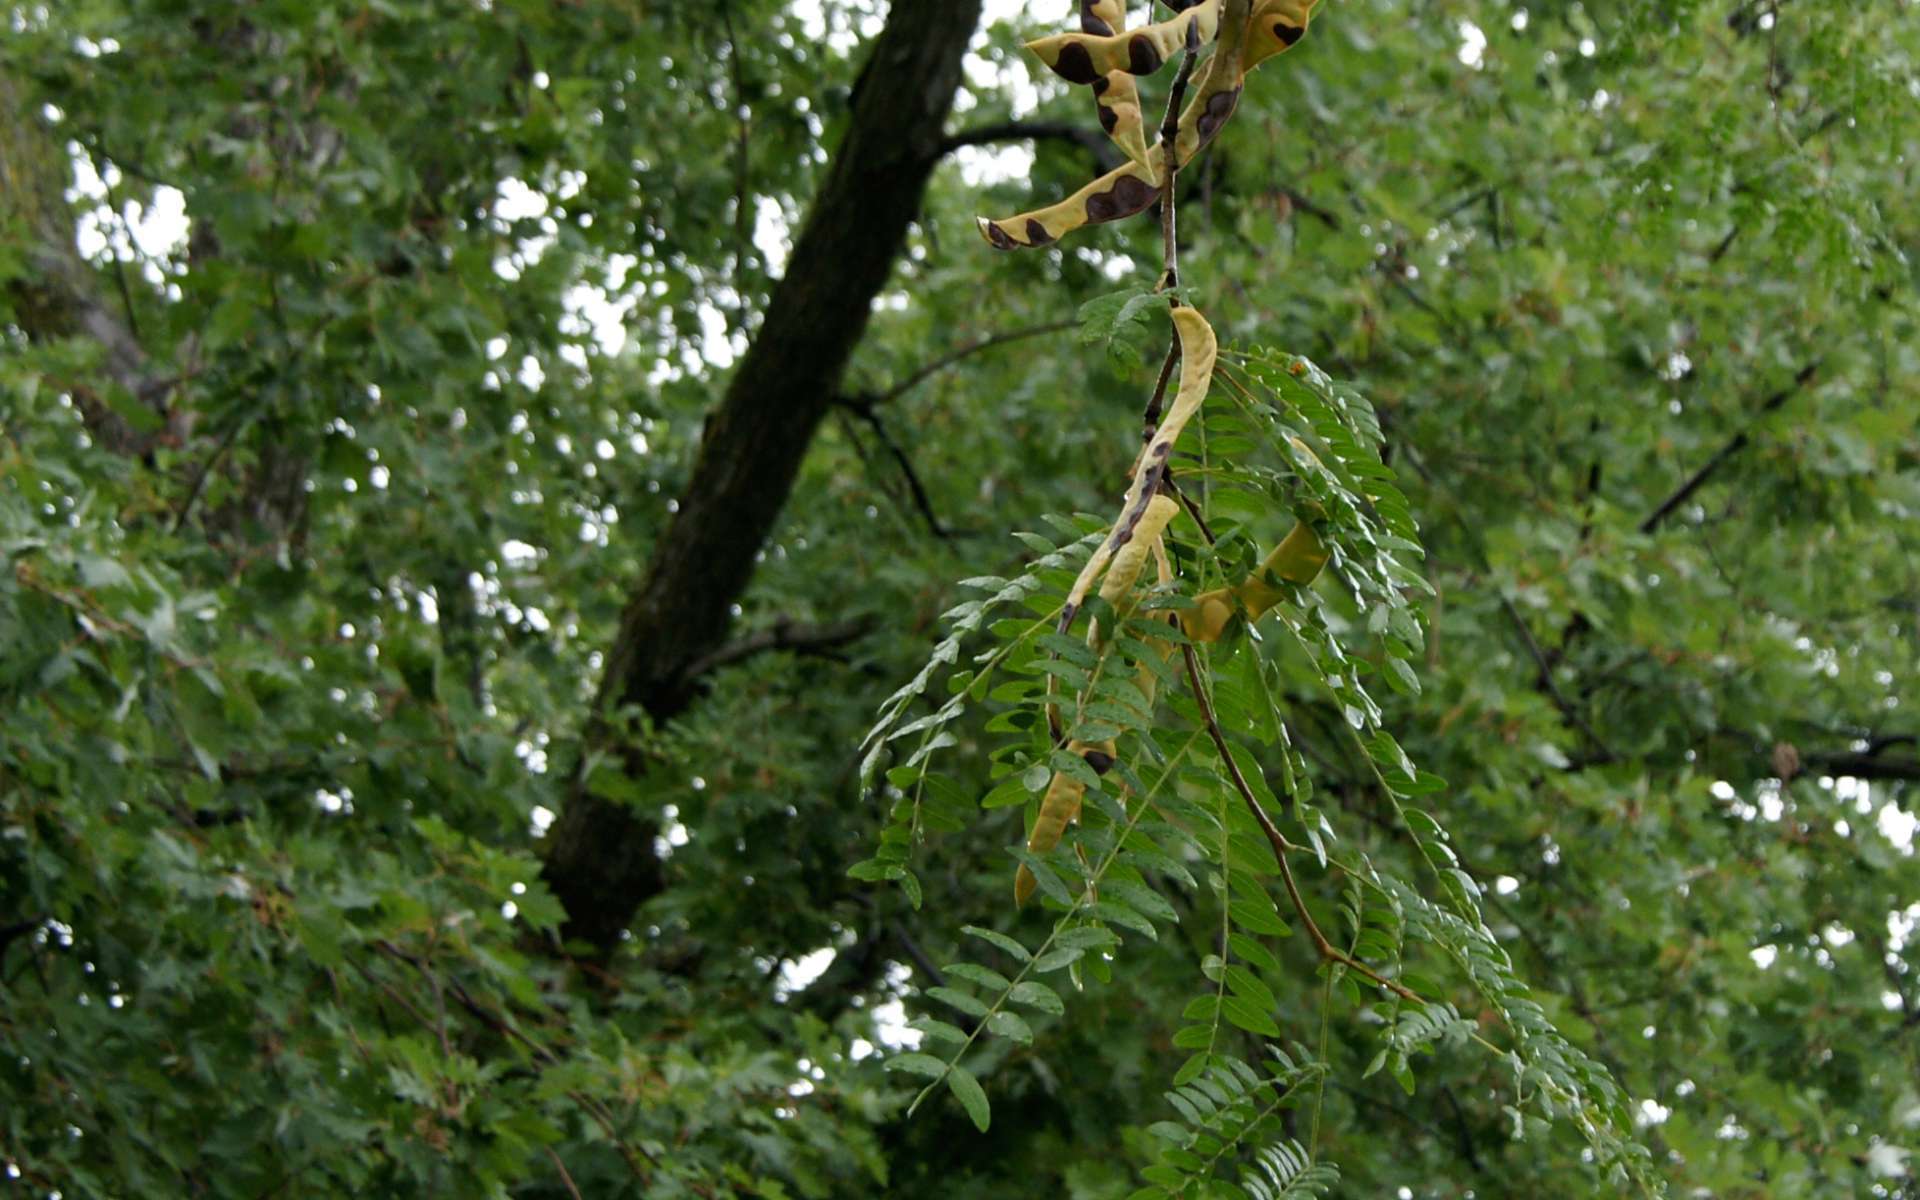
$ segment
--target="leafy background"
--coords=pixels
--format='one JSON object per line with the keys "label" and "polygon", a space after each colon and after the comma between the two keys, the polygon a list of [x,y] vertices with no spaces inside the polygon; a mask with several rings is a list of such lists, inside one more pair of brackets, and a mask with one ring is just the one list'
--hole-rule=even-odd
{"label": "leafy background", "polygon": [[[765,652],[714,669],[688,714],[639,738],[648,771],[623,799],[660,824],[666,881],[606,963],[560,953],[541,835],[565,801],[620,608],[672,513],[716,395],[765,316],[772,282],[848,118],[880,4],[76,1],[8,7],[0,48],[0,553],[0,1088],[0,1156],[22,1194],[898,1195],[1127,1197],[1155,1156],[1178,1027],[1218,915],[1203,890],[1157,948],[1131,950],[996,1065],[989,1133],[945,1100],[902,1119],[913,1091],[879,1064],[969,923],[1028,936],[1043,926],[1006,899],[1017,815],[994,809],[918,852],[923,905],[847,877],[885,818],[857,784],[860,734],[937,639],[961,578],[1022,572],[1044,513],[1107,509],[1130,460],[1148,374],[1061,330],[991,346],[894,393],[922,367],[982,338],[1070,322],[1080,303],[1150,275],[1158,246],[1143,222],[1030,256],[988,254],[970,222],[1064,194],[1095,167],[1084,141],[1054,136],[958,149],[941,166],[844,382],[911,464],[940,537],[876,426],[846,405],[824,424],[735,618],[739,633],[867,617],[867,633],[820,656]],[[1226,342],[1304,354],[1369,396],[1429,551],[1422,694],[1385,696],[1384,725],[1451,789],[1429,799],[1549,1017],[1618,1078],[1676,1195],[1904,1196],[1920,1112],[1914,825],[1920,609],[1915,301],[1920,20],[1911,2],[1327,0],[1308,40],[1261,73],[1186,199],[1187,278]],[[1497,1059],[1446,1044],[1420,1059],[1415,1092],[1362,1072],[1378,1035],[1359,1008],[1335,1011],[1318,1151],[1354,1196],[1614,1195],[1571,1131],[1512,1121],[1515,1079]],[[1065,16],[1052,5],[999,5],[969,54],[955,129],[1019,120],[1092,128],[1091,113],[1017,52]],[[1334,709],[1304,688],[1285,699],[1320,798],[1373,857],[1407,856]],[[1312,1042],[1321,983],[1297,937],[1265,978],[1284,1039]],[[952,761],[973,796],[991,787],[983,730],[964,727]]]}

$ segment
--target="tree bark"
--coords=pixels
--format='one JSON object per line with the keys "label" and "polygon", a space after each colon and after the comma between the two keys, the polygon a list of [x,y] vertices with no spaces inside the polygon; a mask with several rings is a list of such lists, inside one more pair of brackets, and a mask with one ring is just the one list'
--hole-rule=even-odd
{"label": "tree bark", "polygon": [[[72,173],[61,141],[27,103],[19,85],[0,70],[0,225],[13,226],[26,235],[29,269],[19,277],[0,280],[0,311],[37,343],[85,337],[98,345],[107,377],[136,400],[155,409],[155,425],[160,424],[166,386],[148,379],[146,355],[124,319],[99,289],[97,273],[80,256],[76,247],[74,211],[64,198]],[[151,448],[153,437],[139,433],[105,401],[71,379],[60,384],[71,388],[90,432],[116,453],[140,454]]]}
{"label": "tree bark", "polygon": [[[687,491],[625,608],[610,652],[582,760],[547,849],[545,879],[568,911],[567,936],[611,948],[639,905],[664,887],[653,825],[627,805],[590,791],[587,774],[600,754],[616,749],[610,714],[634,705],[660,723],[685,711],[695,692],[688,668],[721,647],[730,621],[729,606],[746,590],[757,554],[776,522],[810,442],[837,393],[847,362],[864,331],[874,299],[886,282],[940,153],[946,119],[961,76],[961,59],[980,14],[980,0],[896,0],[856,89],[848,128],[797,240],[787,271],[773,291],[761,330],[710,419]],[[645,772],[640,756],[629,747],[620,754],[630,778]]]}

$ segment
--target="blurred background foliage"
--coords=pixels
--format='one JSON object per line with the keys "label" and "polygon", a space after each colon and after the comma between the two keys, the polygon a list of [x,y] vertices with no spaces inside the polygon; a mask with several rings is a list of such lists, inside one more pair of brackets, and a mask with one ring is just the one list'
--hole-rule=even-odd
{"label": "blurred background foliage", "polygon": [[[916,668],[964,576],[1017,573],[1043,513],[1107,509],[1130,464],[1149,375],[1058,329],[1084,301],[1154,271],[1157,231],[1138,221],[1025,256],[989,253],[970,225],[1075,189],[1098,165],[1084,100],[1021,57],[1020,41],[1062,27],[1066,3],[992,4],[966,59],[944,159],[773,534],[689,711],[634,735],[631,804],[657,829],[663,882],[610,956],[567,952],[541,863],[544,833],[566,801],[619,615],[686,486],[708,412],[753,338],[854,101],[885,4],[752,0],[62,0],[4,6],[0,72],[0,1170],[21,1195],[1026,1196],[1119,1200],[1136,1187],[1209,924],[1126,956],[995,1072],[995,1126],[980,1136],[950,1102],[901,1119],[910,1091],[879,1066],[964,923],[1023,929],[1007,902],[1005,809],[922,850],[923,907],[847,878],[883,817],[856,789],[857,744],[879,701]],[[1910,0],[1325,0],[1309,39],[1258,77],[1229,133],[1188,176],[1185,262],[1223,341],[1304,354],[1370,395],[1431,553],[1425,693],[1393,701],[1386,725],[1453,789],[1434,800],[1520,969],[1561,1028],[1617,1075],[1677,1196],[1908,1197],[1920,1126],[1920,875],[1911,846],[1920,786],[1920,354],[1913,283],[1920,249],[1920,12]],[[1375,1037],[1359,1010],[1335,1014],[1321,1150],[1353,1197],[1609,1196],[1571,1134],[1512,1120],[1513,1073],[1477,1051],[1423,1059],[1414,1094],[1360,1073]],[[1405,856],[1332,709],[1303,690],[1289,710],[1324,799],[1367,855]],[[1317,1033],[1311,955],[1290,943],[1275,1016],[1288,1038]],[[809,641],[793,632],[852,622],[859,635]]]}

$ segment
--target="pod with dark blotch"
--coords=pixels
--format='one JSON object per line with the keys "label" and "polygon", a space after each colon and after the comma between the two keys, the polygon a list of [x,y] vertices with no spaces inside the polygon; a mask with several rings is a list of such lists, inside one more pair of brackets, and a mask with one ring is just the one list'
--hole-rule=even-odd
{"label": "pod with dark blotch", "polygon": [[1119,31],[1103,36],[1081,33],[1060,34],[1028,43],[1027,48],[1058,75],[1072,83],[1086,85],[1115,71],[1138,77],[1154,73],[1170,59],[1180,57],[1187,45],[1191,27],[1201,44],[1211,42],[1217,34],[1223,0],[1207,0],[1169,19],[1130,31]]}
{"label": "pod with dark blotch", "polygon": [[1125,546],[1115,553],[1099,590],[1101,598],[1117,609],[1124,611],[1125,602],[1143,570],[1151,552],[1180,506],[1173,498],[1164,494],[1154,495],[1130,534],[1130,539]]}
{"label": "pod with dark blotch", "polygon": [[1132,216],[1149,208],[1160,193],[1160,173],[1151,153],[1145,162],[1132,161],[1097,179],[1063,201],[1047,207],[1002,220],[978,219],[979,228],[988,242],[998,249],[1030,248],[1047,245],[1069,232],[1090,224],[1100,224]]}
{"label": "pod with dark blotch", "polygon": [[[1097,118],[1102,128],[1131,162],[1145,162],[1147,154],[1144,119],[1137,84],[1133,76],[1116,70],[1097,79],[1090,85],[1094,96]],[[1081,0],[1082,33],[1095,36],[1109,36],[1126,30],[1126,7],[1122,0]]]}
{"label": "pod with dark blotch", "polygon": [[1175,397],[1155,433],[1143,449],[1122,504],[1121,516],[1082,569],[1069,592],[1063,612],[1076,613],[1114,555],[1127,546],[1149,510],[1174,445],[1207,394],[1217,354],[1217,340],[1208,322],[1192,307],[1182,307],[1172,311],[1172,320],[1181,349],[1181,377]]}
{"label": "pod with dark blotch", "polygon": [[[1063,772],[1054,772],[1027,842],[1027,849],[1034,854],[1045,854],[1058,846],[1067,827],[1078,820],[1085,794],[1085,784]],[[1104,775],[1115,761],[1115,747],[1111,741],[1093,745],[1072,741],[1067,748],[1068,752],[1081,756],[1097,774]],[[1025,905],[1037,888],[1037,879],[1023,863],[1016,872],[1015,887],[1016,905]]]}
{"label": "pod with dark blotch", "polygon": [[1244,72],[1251,72],[1268,60],[1284,52],[1306,35],[1311,13],[1319,0],[1261,0],[1256,5],[1247,35],[1247,44],[1244,56]]}
{"label": "pod with dark blotch", "polygon": [[1175,143],[1178,161],[1183,167],[1216,137],[1235,111],[1243,87],[1245,72],[1243,63],[1250,23],[1248,0],[1225,0],[1216,48],[1194,85],[1194,94],[1182,111]]}
{"label": "pod with dark blotch", "polygon": [[[1166,156],[1161,142],[1156,141],[1144,160],[1127,163],[1054,205],[998,220],[982,218],[977,222],[984,238],[996,248],[1006,250],[1044,246],[1083,226],[1110,222],[1132,216],[1152,206],[1160,191]],[[1175,144],[1177,163],[1184,168],[1218,133],[1236,109],[1244,74],[1241,65],[1247,27],[1247,0],[1224,0],[1226,10],[1218,45],[1195,84],[1195,93],[1181,113]]]}

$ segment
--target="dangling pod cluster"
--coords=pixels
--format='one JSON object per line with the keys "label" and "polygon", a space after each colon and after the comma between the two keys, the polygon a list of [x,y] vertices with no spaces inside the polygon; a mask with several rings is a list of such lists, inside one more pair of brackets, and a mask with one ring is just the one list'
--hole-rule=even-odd
{"label": "dangling pod cluster", "polygon": [[[1174,17],[1128,31],[1125,0],[1081,0],[1081,31],[1040,39],[1027,47],[1061,78],[1091,88],[1101,126],[1128,157],[1125,164],[1055,205],[1002,220],[979,219],[979,227],[989,243],[1001,250],[1042,246],[1086,225],[1105,223],[1142,212],[1171,190],[1171,181],[1219,132],[1236,110],[1247,73],[1301,40],[1316,0],[1188,0],[1172,3]],[[1101,597],[1120,609],[1150,556],[1160,565],[1160,583],[1172,579],[1162,535],[1180,507],[1169,494],[1168,464],[1176,443],[1207,397],[1218,353],[1215,332],[1194,308],[1178,304],[1170,310],[1181,377],[1173,402],[1144,441],[1117,519],[1077,577],[1059,617],[1058,632],[1066,633],[1098,580]],[[1262,578],[1272,576],[1302,586],[1313,581],[1328,556],[1304,522],[1258,572],[1240,585],[1205,594],[1177,625],[1190,641],[1216,641],[1238,613],[1255,619],[1284,594]],[[1195,75],[1192,96],[1176,116],[1171,109],[1154,146],[1147,146],[1137,78],[1211,46],[1211,54]],[[1058,771],[1050,781],[1027,845],[1035,854],[1051,851],[1079,814],[1086,785],[1070,774]],[[1115,745],[1069,742],[1065,748],[1103,777],[1115,762]],[[1037,884],[1024,865],[1016,876],[1016,900],[1024,904]],[[1152,702],[1155,674],[1142,666],[1140,690]],[[1172,654],[1172,644],[1151,640],[1151,650],[1163,660]],[[1048,709],[1059,742],[1057,711]],[[1188,62],[1175,91],[1186,86]],[[1161,285],[1172,282],[1172,259]]]}
{"label": "dangling pod cluster", "polygon": [[[1659,1194],[1650,1151],[1634,1140],[1626,1093],[1552,1025],[1484,920],[1479,891],[1428,799],[1446,788],[1401,749],[1370,686],[1417,695],[1425,646],[1418,524],[1381,453],[1385,437],[1370,402],[1297,354],[1225,348],[1180,283],[1176,179],[1236,113],[1247,73],[1300,41],[1317,0],[1166,0],[1167,19],[1129,29],[1127,0],[1079,0],[1079,28],[1028,47],[1059,76],[1092,91],[1097,118],[1126,161],[1061,203],[978,225],[993,248],[1029,248],[1158,206],[1163,259],[1158,281],[1086,305],[1086,333],[1138,328],[1141,315],[1167,311],[1172,329],[1117,513],[1102,527],[1049,517],[1066,538],[1016,533],[1032,554],[1017,577],[978,576],[960,584],[979,593],[943,614],[950,630],[915,677],[886,700],[862,747],[861,782],[887,798],[888,821],[872,857],[848,869],[856,879],[896,881],[916,908],[923,898],[912,858],[929,831],[963,831],[976,812],[1018,807],[1026,817],[1024,844],[1010,845],[1017,912],[962,928],[995,962],[952,962],[922,995],[965,1019],[915,1018],[926,1047],[891,1056],[887,1068],[926,1079],[913,1106],[944,1086],[984,1132],[992,1106],[975,1072],[1012,1058],[973,1051],[987,1038],[1032,1046],[1035,1018],[1066,1017],[1067,1004],[1045,976],[1112,982],[1125,934],[1157,940],[1159,926],[1209,918],[1218,924],[1180,939],[1209,948],[1170,1045],[1188,1053],[1166,1098],[1183,1120],[1151,1126],[1166,1145],[1132,1200],[1233,1196],[1324,1198],[1339,1179],[1314,1130],[1335,1057],[1286,1039],[1314,1022],[1305,1002],[1363,1004],[1378,1051],[1354,1084],[1380,1070],[1412,1093],[1415,1061],[1441,1044],[1487,1046],[1523,1083],[1509,1111],[1571,1122],[1586,1136],[1595,1168]],[[1331,716],[1311,736],[1364,771],[1413,853],[1375,858],[1341,837],[1338,811],[1316,804],[1313,765],[1295,735],[1301,703]],[[943,749],[980,743],[957,722],[986,703],[993,769],[987,790],[935,768]],[[1176,65],[1157,124],[1144,115],[1139,79]],[[1254,543],[1269,521],[1291,518],[1293,527],[1272,549]],[[1462,1015],[1451,999],[1471,991],[1486,1017]],[[1438,895],[1415,886],[1409,868],[1432,876]],[[1303,956],[1326,984],[1302,986]]]}
{"label": "dangling pod cluster", "polygon": [[1179,10],[1172,18],[1128,32],[1125,0],[1081,0],[1081,31],[1040,39],[1027,48],[1069,83],[1091,87],[1102,126],[1127,157],[1127,162],[1053,206],[999,220],[979,219],[980,232],[998,249],[1044,246],[1083,226],[1115,221],[1146,211],[1161,193],[1168,165],[1166,129],[1153,147],[1147,147],[1136,78],[1153,74],[1189,49],[1211,45],[1214,49],[1172,131],[1174,171],[1184,167],[1215,137],[1234,112],[1247,74],[1303,38],[1316,0],[1204,0],[1168,5]]}

